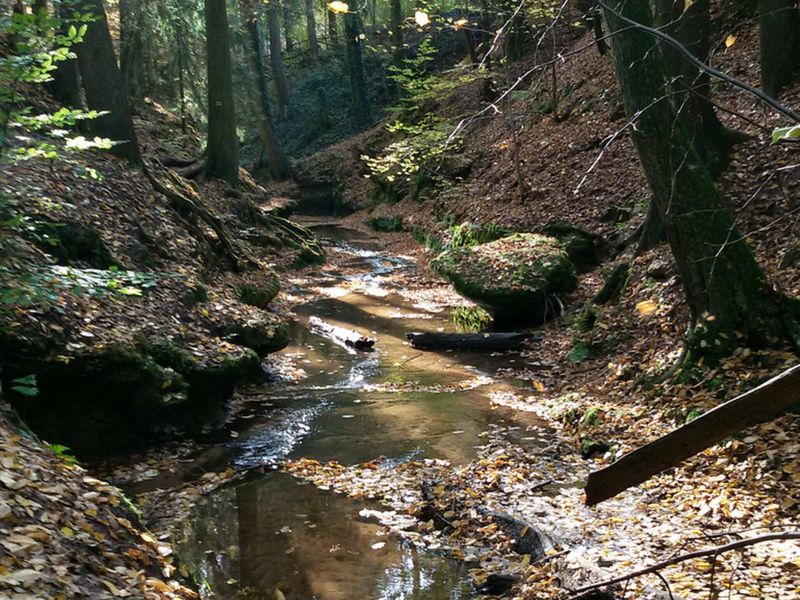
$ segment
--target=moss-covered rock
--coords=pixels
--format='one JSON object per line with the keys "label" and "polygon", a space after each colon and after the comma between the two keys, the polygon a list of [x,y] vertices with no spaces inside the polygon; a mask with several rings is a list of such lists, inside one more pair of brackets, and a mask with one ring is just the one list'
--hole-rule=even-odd
{"label": "moss-covered rock", "polygon": [[262,316],[231,320],[222,326],[219,332],[220,336],[233,343],[251,349],[260,357],[270,353],[279,351],[287,346],[289,341],[288,325],[270,314]]}
{"label": "moss-covered rock", "polygon": [[141,341],[140,347],[160,365],[173,370],[181,375],[188,384],[188,399],[192,405],[213,401],[220,401],[229,398],[236,383],[249,383],[257,380],[261,373],[259,356],[250,348],[236,347],[220,348],[201,357],[196,356],[176,342],[168,340]]}
{"label": "moss-covered rock", "polygon": [[239,286],[236,291],[239,298],[243,303],[263,309],[267,308],[277,295],[280,289],[279,279],[276,273],[272,271],[268,271],[259,280],[246,283]]}
{"label": "moss-covered rock", "polygon": [[576,283],[576,274],[574,266],[560,242],[553,238],[535,234],[518,234],[492,242],[473,247],[450,248],[441,253],[432,263],[432,267],[440,274],[451,282],[460,294],[482,306],[499,322],[542,322],[552,316],[559,314],[559,303],[554,301],[554,296],[574,290]]}
{"label": "moss-covered rock", "polygon": [[150,356],[133,347],[118,345],[102,348],[87,349],[69,358],[56,355],[39,353],[40,347],[21,342],[15,357],[3,352],[3,388],[11,391],[10,381],[22,375],[34,375],[38,390],[35,396],[30,397],[9,393],[9,399],[22,417],[38,435],[49,441],[67,445],[82,456],[136,447],[165,423],[164,415],[182,408],[188,398],[188,384],[185,378],[173,368],[160,365]]}
{"label": "moss-covered rock", "polygon": [[36,242],[44,251],[50,254],[62,265],[73,265],[78,264],[101,269],[106,269],[112,266],[121,266],[119,262],[113,257],[107,246],[96,229],[75,221],[38,221],[36,228]]}

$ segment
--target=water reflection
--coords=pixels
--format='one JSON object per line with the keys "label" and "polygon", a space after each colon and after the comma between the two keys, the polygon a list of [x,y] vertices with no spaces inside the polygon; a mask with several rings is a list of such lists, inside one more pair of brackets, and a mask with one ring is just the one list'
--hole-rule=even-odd
{"label": "water reflection", "polygon": [[353,600],[357,599],[416,600],[459,600],[471,597],[470,586],[461,565],[431,553],[422,553],[384,534],[380,525],[365,521],[358,513],[365,505],[296,482],[288,475],[275,473],[262,480],[223,490],[209,497],[197,509],[193,527],[187,527],[179,547],[180,556],[195,566],[207,589],[222,598],[258,598],[274,598],[278,588],[288,600]]}

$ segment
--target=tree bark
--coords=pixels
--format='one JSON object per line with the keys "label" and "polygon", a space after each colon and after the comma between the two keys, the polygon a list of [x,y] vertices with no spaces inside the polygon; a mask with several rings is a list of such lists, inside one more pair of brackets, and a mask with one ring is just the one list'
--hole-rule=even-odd
{"label": "tree bark", "polygon": [[134,165],[142,165],[142,159],[121,74],[117,64],[102,0],[89,0],[85,5],[97,19],[89,23],[82,42],[76,49],[82,84],[88,109],[108,112],[87,122],[87,127],[93,135],[121,142],[112,147],[111,153],[127,160]]}
{"label": "tree bark", "polygon": [[319,46],[316,31],[316,20],[314,0],[305,0],[306,26],[307,35],[309,43],[309,47],[311,63],[314,64],[317,62],[319,53]]}
{"label": "tree bark", "polygon": [[276,92],[278,114],[280,118],[285,118],[288,112],[288,84],[283,66],[280,33],[280,8],[276,2],[273,1],[268,4],[268,14],[267,12],[269,35],[270,59],[273,78],[275,84]]}
{"label": "tree bark", "polygon": [[401,0],[390,0],[391,20],[391,37],[393,48],[393,62],[396,67],[401,68],[404,56],[403,21],[402,4]]}
{"label": "tree bark", "polygon": [[344,27],[346,42],[346,52],[350,83],[352,116],[356,124],[363,127],[369,123],[370,117],[369,102],[364,69],[361,37],[363,29],[361,17],[357,11],[353,10],[344,15]]}
{"label": "tree bark", "polygon": [[226,0],[205,0],[208,95],[208,128],[206,174],[211,177],[222,178],[235,187],[238,183],[239,157],[239,144],[236,131],[230,48],[230,36],[227,17]]}
{"label": "tree bark", "polygon": [[119,0],[120,37],[120,67],[130,101],[136,103],[144,97],[145,88],[144,56],[142,35],[144,28],[144,12],[141,0]]}
{"label": "tree bark", "polygon": [[762,88],[769,95],[775,97],[792,81],[793,76],[800,66],[800,13],[795,0],[758,0],[760,35],[760,55]]}
{"label": "tree bark", "polygon": [[283,0],[284,4],[282,8],[283,23],[285,48],[287,52],[291,52],[294,47],[294,41],[291,34],[292,20],[292,16],[290,7],[288,4],[288,0]]}
{"label": "tree bark", "polygon": [[611,32],[617,75],[627,114],[636,124],[632,137],[663,221],[669,243],[681,277],[692,319],[687,360],[692,361],[706,354],[711,360],[729,353],[742,342],[761,347],[773,343],[772,339],[795,339],[794,318],[789,316],[782,300],[769,285],[749,246],[735,225],[733,215],[716,189],[707,169],[695,151],[667,93],[666,67],[656,41],[644,31],[629,26],[625,18],[648,27],[653,21],[649,2],[614,0],[611,4],[617,10],[605,10]]}
{"label": "tree bark", "polygon": [[[726,167],[733,144],[742,141],[747,137],[727,129],[718,119],[711,100],[710,76],[687,61],[674,46],[661,42],[660,47],[665,60],[670,87],[674,95],[673,101],[688,133],[693,146],[713,175],[717,175]],[[710,0],[695,0],[691,5],[682,0],[656,0],[656,24],[666,33],[685,46],[699,60],[707,62],[710,54],[711,25]]]}
{"label": "tree bark", "polygon": [[336,14],[334,12],[327,8],[327,4],[326,0],[322,0],[324,9],[327,16],[327,24],[328,46],[329,50],[334,50],[339,48],[339,43]]}
{"label": "tree bark", "polygon": [[271,106],[265,70],[265,62],[260,41],[262,39],[253,0],[240,0],[240,9],[250,43],[249,60],[252,73],[258,91],[260,111],[259,118],[259,133],[264,150],[267,155],[269,172],[273,178],[283,180],[290,176],[291,172],[289,163],[274,129],[271,113]]}

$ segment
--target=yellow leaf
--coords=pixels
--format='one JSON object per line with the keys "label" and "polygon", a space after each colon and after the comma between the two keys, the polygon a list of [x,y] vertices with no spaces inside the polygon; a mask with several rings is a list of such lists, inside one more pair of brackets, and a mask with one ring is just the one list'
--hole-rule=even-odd
{"label": "yellow leaf", "polygon": [[684,7],[684,12],[688,11],[694,3],[694,0],[685,0]]}
{"label": "yellow leaf", "polygon": [[334,0],[326,5],[330,11],[336,14],[345,14],[349,12],[349,5],[346,3],[339,0]]}
{"label": "yellow leaf", "polygon": [[645,316],[653,314],[657,310],[658,306],[657,301],[653,300],[647,300],[637,303],[636,310],[640,315]]}
{"label": "yellow leaf", "polygon": [[74,531],[69,527],[65,527],[67,526],[61,528],[61,532],[65,537],[69,538],[73,538],[74,536]]}
{"label": "yellow leaf", "polygon": [[725,41],[725,45],[727,49],[728,48],[732,47],[735,43],[737,39],[736,36],[732,35],[728,35]]}
{"label": "yellow leaf", "polygon": [[414,17],[416,24],[420,26],[425,26],[430,23],[430,19],[428,14],[422,11],[416,11]]}
{"label": "yellow leaf", "polygon": [[534,388],[536,391],[541,393],[545,391],[545,386],[542,382],[538,380],[534,380],[532,383]]}
{"label": "yellow leaf", "polygon": [[455,20],[454,27],[457,32],[458,31],[465,26],[469,24],[468,20],[463,18],[456,21]]}

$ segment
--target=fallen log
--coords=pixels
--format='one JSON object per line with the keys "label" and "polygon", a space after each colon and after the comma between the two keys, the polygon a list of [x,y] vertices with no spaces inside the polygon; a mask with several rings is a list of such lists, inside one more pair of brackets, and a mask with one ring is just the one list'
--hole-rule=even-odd
{"label": "fallen log", "polygon": [[648,479],[747,427],[758,424],[767,420],[800,400],[800,364],[787,370],[750,391],[720,405],[687,424],[625,455],[606,468],[590,473],[585,490],[587,505],[592,506]]}
{"label": "fallen log", "polygon": [[482,333],[468,334],[446,333],[427,333],[410,332],[406,336],[413,348],[424,350],[448,350],[471,351],[517,351],[529,348],[535,342],[540,341],[540,337],[532,334],[516,333]]}
{"label": "fallen log", "polygon": [[371,351],[376,341],[369,338],[356,331],[340,327],[330,324],[315,316],[309,317],[309,329],[314,332],[329,338],[348,347],[363,351]]}

